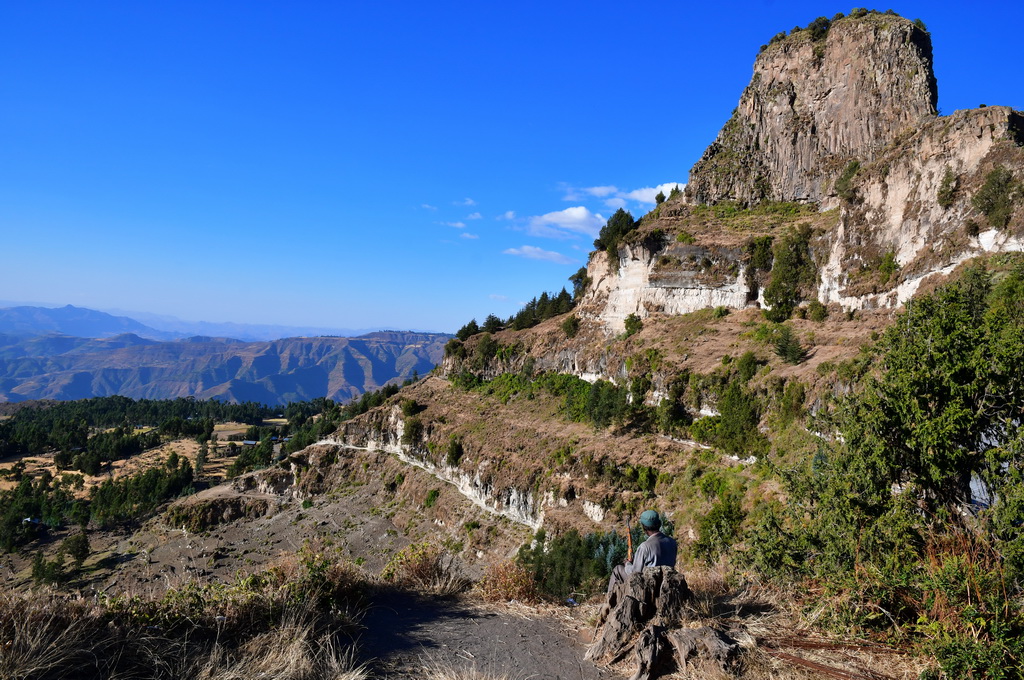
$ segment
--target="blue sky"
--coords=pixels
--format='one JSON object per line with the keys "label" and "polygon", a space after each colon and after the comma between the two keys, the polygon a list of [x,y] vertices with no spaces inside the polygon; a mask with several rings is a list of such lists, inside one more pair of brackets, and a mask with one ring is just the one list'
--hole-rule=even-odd
{"label": "blue sky", "polygon": [[[689,169],[728,118],[749,78],[758,47],[777,32],[852,8],[848,3],[770,2],[725,3],[489,2],[40,2],[0,3],[0,232],[3,238],[0,299],[170,314],[184,319],[340,327],[453,330],[473,316],[508,315],[543,290],[559,290],[584,263],[597,229],[621,204],[638,217],[652,207],[653,187],[686,181]],[[904,16],[923,19],[932,33],[942,112],[997,103],[1024,109],[1024,72],[1019,63],[1024,2],[944,3],[905,2],[891,7]]]}

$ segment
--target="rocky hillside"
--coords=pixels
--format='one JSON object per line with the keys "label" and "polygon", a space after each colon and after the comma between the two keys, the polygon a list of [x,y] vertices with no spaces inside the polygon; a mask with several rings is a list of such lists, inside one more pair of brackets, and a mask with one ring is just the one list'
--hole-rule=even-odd
{"label": "rocky hillside", "polygon": [[198,337],[172,342],[158,342],[126,334],[100,340],[57,335],[32,337],[0,336],[0,400],[54,399],[65,400],[117,394],[134,398],[164,399],[189,396],[277,404],[325,397],[343,402],[386,384],[429,372],[441,358],[446,335],[397,332],[378,332],[354,338],[290,338],[268,342],[248,342],[219,338]]}

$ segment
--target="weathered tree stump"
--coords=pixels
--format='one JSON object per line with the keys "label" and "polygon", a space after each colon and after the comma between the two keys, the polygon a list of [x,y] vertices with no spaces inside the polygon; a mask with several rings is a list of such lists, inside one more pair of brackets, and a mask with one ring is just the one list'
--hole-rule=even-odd
{"label": "weathered tree stump", "polygon": [[706,672],[712,669],[724,671],[734,662],[739,646],[727,635],[711,627],[683,628],[688,619],[685,603],[692,597],[684,576],[670,567],[654,567],[628,576],[626,581],[613,588],[599,614],[595,641],[587,653],[587,658],[597,663],[611,664],[623,659],[631,650],[635,650],[639,667],[630,680],[649,680],[672,670]]}

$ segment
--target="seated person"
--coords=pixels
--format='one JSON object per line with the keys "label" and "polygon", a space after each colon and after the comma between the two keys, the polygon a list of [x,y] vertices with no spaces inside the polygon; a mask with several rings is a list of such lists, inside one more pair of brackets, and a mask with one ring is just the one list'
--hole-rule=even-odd
{"label": "seated person", "polygon": [[640,572],[647,567],[664,566],[675,567],[677,555],[677,544],[675,540],[661,533],[661,521],[658,513],[653,510],[646,510],[640,516],[640,522],[648,538],[641,545],[636,548],[632,561],[628,560],[623,564],[618,565],[613,569],[608,588],[609,593],[617,584],[624,582],[627,574]]}

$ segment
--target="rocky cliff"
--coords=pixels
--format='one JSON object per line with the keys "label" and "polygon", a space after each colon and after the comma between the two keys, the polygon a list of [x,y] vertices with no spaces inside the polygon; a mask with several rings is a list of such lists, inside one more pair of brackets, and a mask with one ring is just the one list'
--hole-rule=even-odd
{"label": "rocky cliff", "polygon": [[820,202],[833,197],[832,182],[850,159],[870,160],[906,129],[936,115],[937,87],[933,73],[931,40],[927,32],[910,21],[894,15],[870,13],[858,18],[849,17],[780,36],[764,47],[755,62],[753,79],[742,94],[737,110],[691,172],[687,192],[697,204],[731,200],[752,203],[764,200]]}
{"label": "rocky cliff", "polygon": [[734,114],[692,170],[684,198],[666,202],[642,219],[638,229],[620,244],[617,259],[598,251],[592,255],[587,272],[593,282],[579,314],[600,321],[610,333],[622,332],[627,315],[681,314],[708,307],[773,306],[763,293],[773,276],[770,269],[752,270],[753,250],[759,239],[778,243],[795,230],[804,230],[809,279],[802,282],[799,298],[839,306],[846,311],[900,306],[928,283],[975,256],[1024,250],[1024,114],[998,105],[937,116],[930,38],[922,26],[890,13],[869,12],[778,35],[757,56],[752,77]]}

